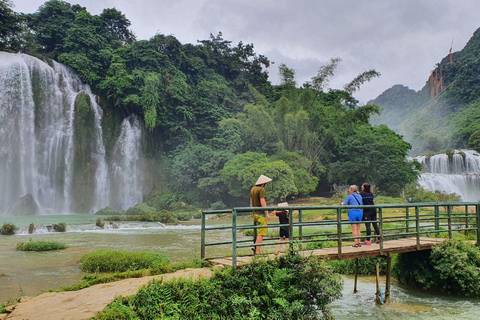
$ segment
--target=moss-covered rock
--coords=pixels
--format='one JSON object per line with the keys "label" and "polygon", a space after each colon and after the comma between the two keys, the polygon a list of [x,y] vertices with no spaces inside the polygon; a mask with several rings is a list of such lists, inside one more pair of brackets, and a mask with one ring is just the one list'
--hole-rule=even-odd
{"label": "moss-covered rock", "polygon": [[126,210],[125,214],[128,215],[137,215],[152,214],[156,213],[157,210],[153,207],[150,206],[145,203],[140,203],[142,204],[137,204],[137,205]]}
{"label": "moss-covered rock", "polygon": [[79,93],[76,98],[75,103],[74,132],[74,151],[72,188],[73,200],[72,210],[80,213],[89,212],[94,202],[95,182],[95,170],[96,166],[93,157],[93,148],[96,139],[95,132],[95,118],[91,106],[90,95],[83,93]]}
{"label": "moss-covered rock", "polygon": [[108,206],[106,207],[101,209],[96,212],[95,215],[118,215],[121,213]]}

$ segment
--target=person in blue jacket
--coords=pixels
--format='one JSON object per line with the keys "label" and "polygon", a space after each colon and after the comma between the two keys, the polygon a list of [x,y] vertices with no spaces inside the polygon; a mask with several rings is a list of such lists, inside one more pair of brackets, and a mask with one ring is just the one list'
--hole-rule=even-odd
{"label": "person in blue jacket", "polygon": [[[351,224],[353,237],[361,237],[360,228],[360,224],[363,219],[363,212],[361,208],[353,208],[348,210],[348,216],[350,222],[359,222]],[[358,192],[358,187],[355,185],[351,185],[349,188],[349,194],[346,198],[342,205],[349,205],[353,206],[354,205],[359,206],[363,205],[362,196]],[[361,240],[360,238],[354,239],[354,243],[353,247],[361,247]]]}

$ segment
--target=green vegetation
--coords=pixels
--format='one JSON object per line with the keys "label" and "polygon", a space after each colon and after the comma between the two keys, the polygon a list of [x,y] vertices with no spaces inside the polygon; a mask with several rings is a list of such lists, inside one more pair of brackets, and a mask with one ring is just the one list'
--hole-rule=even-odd
{"label": "green vegetation", "polygon": [[134,319],[254,319],[260,318],[271,319],[317,319],[322,316],[327,318],[330,314],[327,305],[334,300],[340,298],[342,285],[339,277],[333,273],[323,260],[313,257],[304,261],[301,256],[290,254],[272,261],[260,259],[256,259],[253,263],[240,269],[227,268],[216,272],[212,277],[207,279],[203,278],[197,280],[181,279],[168,282],[152,281],[146,286],[141,288],[136,295],[126,298],[118,298],[102,312],[97,315],[95,319],[117,319],[123,317]]}
{"label": "green vegetation", "polygon": [[[358,274],[369,275],[376,275],[376,264],[379,264],[380,271],[381,275],[386,273],[387,266],[386,259],[381,257],[375,258],[358,258]],[[346,260],[337,260],[328,262],[329,266],[332,267],[333,271],[337,273],[344,274],[355,274],[355,266],[356,262],[355,259],[350,259]]]}
{"label": "green vegetation", "polygon": [[164,261],[158,264],[155,264],[154,268],[150,269],[130,270],[122,272],[116,272],[112,274],[88,274],[83,277],[82,282],[74,285],[61,287],[60,291],[74,291],[83,289],[90,286],[102,283],[107,283],[129,278],[136,278],[167,273],[172,273],[178,270],[189,268],[202,268],[211,266],[210,263],[200,259],[192,259],[194,260],[175,263],[171,263]]}
{"label": "green vegetation", "polygon": [[96,212],[95,215],[116,215],[120,214],[120,213],[109,206],[106,207],[101,209]]}
{"label": "green vegetation", "polygon": [[54,224],[52,225],[52,229],[56,232],[66,232],[67,228],[66,224],[65,222],[61,222],[57,224]]}
{"label": "green vegetation", "polygon": [[412,197],[412,202],[457,202],[461,201],[461,197],[455,193],[451,194],[447,194],[446,192],[435,190],[437,191],[429,191],[422,188],[417,182],[409,184],[405,187],[405,197]]}
{"label": "green vegetation", "polygon": [[50,241],[32,241],[30,238],[30,241],[26,243],[20,241],[17,245],[17,250],[20,251],[47,251],[65,249],[68,247],[67,245],[62,243]]}
{"label": "green vegetation", "polygon": [[163,210],[161,211],[152,213],[137,215],[132,215],[122,216],[120,215],[107,217],[105,220],[108,221],[146,221],[150,222],[173,223],[177,223],[180,221],[188,221],[192,219],[198,219],[202,216],[200,211],[190,212],[186,211],[174,212]]}
{"label": "green vegetation", "polygon": [[151,268],[158,268],[158,266],[164,263],[168,263],[169,261],[168,257],[160,253],[146,252],[133,252],[110,250],[99,250],[99,251],[83,256],[81,260],[81,269],[86,272],[120,272],[137,270]]}
{"label": "green vegetation", "polygon": [[4,223],[0,229],[0,234],[5,235],[11,235],[15,234],[16,226],[12,224],[8,223]]}
{"label": "green vegetation", "polygon": [[392,271],[394,276],[402,283],[416,286],[428,290],[432,290],[452,295],[474,296],[476,297],[480,296],[480,249],[476,246],[467,242],[456,240],[449,240],[433,248],[429,254],[424,251],[398,255],[395,261]]}

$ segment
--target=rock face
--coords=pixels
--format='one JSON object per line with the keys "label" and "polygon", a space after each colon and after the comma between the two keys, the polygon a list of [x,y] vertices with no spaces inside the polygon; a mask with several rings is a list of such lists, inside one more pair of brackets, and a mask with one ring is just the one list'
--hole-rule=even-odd
{"label": "rock face", "polygon": [[19,197],[10,208],[8,211],[9,216],[10,215],[21,216],[25,216],[34,215],[40,212],[40,211],[39,207],[34,198],[32,194],[26,194],[26,195]]}

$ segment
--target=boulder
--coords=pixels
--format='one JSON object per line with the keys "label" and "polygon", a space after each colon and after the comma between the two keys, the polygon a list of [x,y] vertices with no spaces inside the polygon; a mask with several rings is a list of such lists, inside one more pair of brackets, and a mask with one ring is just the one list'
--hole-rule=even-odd
{"label": "boulder", "polygon": [[35,199],[32,194],[25,194],[17,199],[13,205],[11,206],[7,212],[9,215],[22,216],[28,216],[35,215],[40,212],[39,206],[38,205],[35,200]]}

